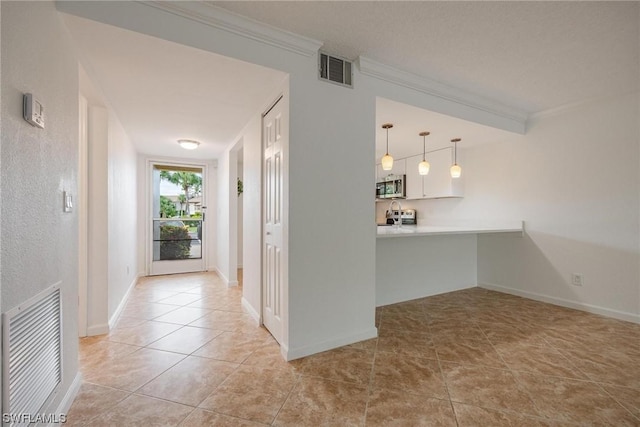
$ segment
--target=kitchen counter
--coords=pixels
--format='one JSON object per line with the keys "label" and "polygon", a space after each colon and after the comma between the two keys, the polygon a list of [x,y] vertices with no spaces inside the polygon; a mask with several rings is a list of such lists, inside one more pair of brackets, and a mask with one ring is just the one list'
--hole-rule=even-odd
{"label": "kitchen counter", "polygon": [[478,286],[478,241],[482,235],[489,239],[508,240],[522,238],[524,230],[523,221],[493,220],[444,220],[439,223],[435,220],[418,225],[386,226],[377,226],[376,261],[376,305],[381,306]]}
{"label": "kitchen counter", "polygon": [[381,238],[423,236],[458,234],[508,233],[515,232],[522,233],[524,229],[523,221],[502,221],[504,222],[482,223],[466,223],[442,225],[402,225],[401,227],[393,226],[377,226],[377,237]]}

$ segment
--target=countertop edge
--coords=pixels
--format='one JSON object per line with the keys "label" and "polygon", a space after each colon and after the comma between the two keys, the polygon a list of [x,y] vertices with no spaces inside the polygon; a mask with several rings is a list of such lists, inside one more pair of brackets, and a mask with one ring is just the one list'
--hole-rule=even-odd
{"label": "countertop edge", "polygon": [[393,226],[389,226],[377,227],[377,238],[414,237],[441,235],[472,234],[507,233],[524,233],[524,224],[521,220],[518,228],[514,222],[503,225],[490,226],[476,225],[477,226],[452,225],[448,226],[444,225],[435,225],[409,226],[405,225],[398,229]]}

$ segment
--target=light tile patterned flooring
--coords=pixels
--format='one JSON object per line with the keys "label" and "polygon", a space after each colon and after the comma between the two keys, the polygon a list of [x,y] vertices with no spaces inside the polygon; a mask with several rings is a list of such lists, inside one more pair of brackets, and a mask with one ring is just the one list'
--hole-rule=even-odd
{"label": "light tile patterned flooring", "polygon": [[378,308],[376,318],[380,337],[288,363],[282,361],[277,344],[265,330],[258,327],[241,306],[241,288],[227,289],[214,273],[145,278],[136,286],[116,329],[106,336],[81,339],[80,362],[85,384],[70,411],[67,425],[106,426],[254,426],[258,425],[303,426],[580,426],[590,425],[640,426],[640,325],[620,321],[476,288]]}

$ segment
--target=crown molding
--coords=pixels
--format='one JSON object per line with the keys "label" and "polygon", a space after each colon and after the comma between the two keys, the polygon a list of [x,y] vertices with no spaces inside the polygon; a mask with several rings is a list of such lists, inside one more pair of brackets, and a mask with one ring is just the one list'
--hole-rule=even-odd
{"label": "crown molding", "polygon": [[447,85],[428,78],[404,71],[378,62],[362,56],[358,58],[359,69],[362,74],[405,87],[460,104],[490,113],[515,122],[524,129],[528,117],[528,113],[513,107],[499,103],[464,90]]}
{"label": "crown molding", "polygon": [[187,19],[207,25],[211,27],[276,47],[307,57],[316,55],[323,42],[302,36],[270,26],[204,2],[178,1],[139,1],[141,3]]}
{"label": "crown molding", "polygon": [[624,92],[589,98],[543,110],[532,113],[529,118],[529,122],[541,119],[560,115],[588,106],[592,104],[606,102],[618,98],[628,96],[640,96],[640,91],[636,90],[634,91]]}

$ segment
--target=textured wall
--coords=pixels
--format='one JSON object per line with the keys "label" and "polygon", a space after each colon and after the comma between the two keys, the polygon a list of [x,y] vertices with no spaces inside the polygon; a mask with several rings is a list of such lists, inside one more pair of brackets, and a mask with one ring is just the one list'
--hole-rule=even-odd
{"label": "textured wall", "polygon": [[138,270],[136,253],[138,248],[137,233],[138,224],[137,219],[138,204],[137,187],[137,153],[117,117],[110,111],[108,127],[108,311],[110,320],[132,284],[136,278]]}
{"label": "textured wall", "polygon": [[[52,2],[1,2],[2,60],[1,86],[2,104],[1,166],[2,198],[0,230],[2,245],[2,312],[10,309],[57,282],[62,282],[63,306],[64,385],[52,407],[59,403],[77,372],[77,280],[78,276],[77,253],[77,213],[62,213],[62,192],[67,191],[77,197],[78,102],[78,70],[70,42]],[[46,128],[42,130],[31,126],[22,119],[22,94],[31,91],[44,105],[46,117]]]}
{"label": "textured wall", "polygon": [[88,123],[88,181],[89,185],[88,190],[89,201],[88,206],[88,274],[87,297],[87,335],[96,335],[106,333],[108,329],[109,314],[108,309],[108,187],[107,161],[108,157],[108,110],[104,107],[90,104]]}

